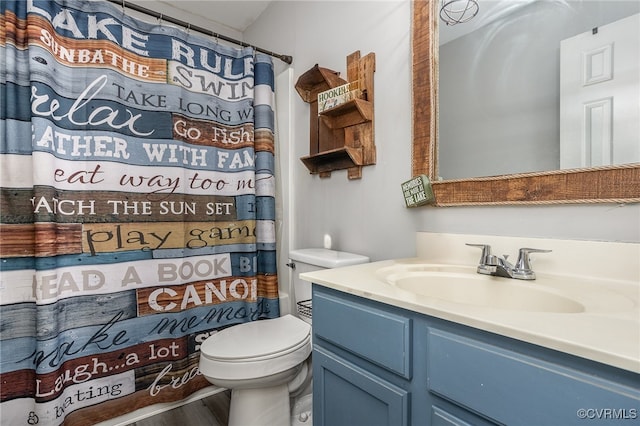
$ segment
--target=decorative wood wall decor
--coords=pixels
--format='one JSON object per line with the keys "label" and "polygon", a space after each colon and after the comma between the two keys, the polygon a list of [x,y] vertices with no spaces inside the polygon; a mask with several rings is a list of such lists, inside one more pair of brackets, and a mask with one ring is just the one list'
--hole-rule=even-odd
{"label": "decorative wood wall decor", "polygon": [[[339,77],[339,73],[316,65],[299,77],[295,87],[302,99],[310,105],[310,144],[309,155],[300,159],[312,174],[318,174],[321,178],[330,176],[333,170],[348,169],[348,179],[358,179],[362,177],[362,166],[376,164],[376,153],[374,141],[374,88],[375,54],[370,53],[363,57],[358,50],[347,57],[347,82]],[[358,92],[350,92],[352,99],[318,113],[318,94],[347,84],[357,82]]]}

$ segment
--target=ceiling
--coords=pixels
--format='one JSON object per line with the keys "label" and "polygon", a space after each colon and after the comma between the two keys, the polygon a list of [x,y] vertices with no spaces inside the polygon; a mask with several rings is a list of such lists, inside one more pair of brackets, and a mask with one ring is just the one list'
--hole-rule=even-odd
{"label": "ceiling", "polygon": [[159,3],[163,3],[175,9],[179,9],[188,13],[198,16],[206,17],[208,20],[216,22],[241,32],[245,31],[247,27],[251,25],[270,4],[272,0],[228,0],[224,1],[220,0],[202,0],[198,1],[190,0],[159,0]]}

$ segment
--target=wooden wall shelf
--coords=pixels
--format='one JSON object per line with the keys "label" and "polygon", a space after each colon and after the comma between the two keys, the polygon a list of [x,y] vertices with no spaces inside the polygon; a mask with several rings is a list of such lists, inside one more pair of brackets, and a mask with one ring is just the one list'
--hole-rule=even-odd
{"label": "wooden wall shelf", "polygon": [[363,123],[369,122],[373,120],[373,104],[368,101],[360,99],[355,99],[346,103],[322,112],[319,114],[322,120],[327,124],[329,128],[334,129],[343,128]]}
{"label": "wooden wall shelf", "polygon": [[[357,179],[362,177],[362,166],[376,164],[376,153],[374,141],[374,91],[375,53],[370,53],[362,58],[358,50],[347,57],[347,81],[340,78],[338,72],[316,65],[299,77],[295,86],[296,90],[303,100],[310,104],[310,146],[309,155],[300,159],[312,174],[317,174],[321,177],[329,177],[333,170],[348,169],[348,179]],[[317,95],[322,92],[357,80],[361,93],[360,97],[339,105],[318,114]]]}
{"label": "wooden wall shelf", "polygon": [[315,66],[300,76],[295,86],[296,90],[303,100],[308,103],[317,102],[317,94],[329,89],[340,86],[347,83],[344,79],[340,78],[338,72],[325,68],[319,67],[317,63]]}
{"label": "wooden wall shelf", "polygon": [[328,177],[332,170],[345,169],[349,169],[357,165],[362,163],[362,149],[358,148],[342,147],[313,155],[302,157],[301,160],[305,164],[312,174],[318,174],[322,177]]}

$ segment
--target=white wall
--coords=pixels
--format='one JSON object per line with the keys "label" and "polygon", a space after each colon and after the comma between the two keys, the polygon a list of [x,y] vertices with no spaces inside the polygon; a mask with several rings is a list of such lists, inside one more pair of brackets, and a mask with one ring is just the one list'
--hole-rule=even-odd
{"label": "white wall", "polygon": [[[596,240],[640,242],[640,205],[580,205],[479,207],[421,208],[406,209],[399,185],[410,178],[411,104],[410,31],[411,10],[408,0],[391,1],[275,1],[244,34],[245,39],[268,49],[294,56],[294,80],[315,64],[346,73],[346,56],[358,49],[363,54],[376,52],[375,93],[375,139],[377,150],[377,165],[364,167],[361,180],[349,181],[344,170],[333,172],[330,178],[324,179],[311,175],[299,160],[293,166],[294,237],[293,248],[321,246],[325,232],[332,235],[335,249],[367,255],[373,260],[413,256],[415,252],[415,233],[419,231]],[[309,106],[294,95],[293,115],[294,123],[292,143],[295,159],[308,154]]]}
{"label": "white wall", "polygon": [[375,92],[377,165],[363,168],[363,179],[348,181],[346,171],[334,171],[330,178],[323,179],[310,174],[299,158],[309,153],[309,106],[296,94],[294,98],[293,166],[294,184],[294,248],[321,246],[325,232],[332,236],[333,248],[368,255],[375,259],[390,257],[404,257],[414,255],[416,225],[409,223],[399,183],[410,179],[410,142],[411,138],[410,113],[410,4],[404,1],[386,2],[362,2],[300,1],[296,2],[274,2],[245,34],[245,38],[272,50],[293,55],[294,80],[317,63],[346,75],[346,56],[359,49],[363,56],[373,51],[376,55]]}

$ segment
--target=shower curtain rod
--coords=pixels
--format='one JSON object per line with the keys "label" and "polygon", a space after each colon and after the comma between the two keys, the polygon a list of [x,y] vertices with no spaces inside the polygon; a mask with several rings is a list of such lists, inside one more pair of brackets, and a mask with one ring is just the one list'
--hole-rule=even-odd
{"label": "shower curtain rod", "polygon": [[287,64],[291,64],[293,60],[292,56],[280,54],[257,47],[245,42],[228,37],[205,28],[193,25],[189,23],[146,8],[124,0],[107,0],[109,2],[123,6],[158,19],[163,20],[182,27],[191,30],[219,39],[244,47],[252,47],[257,51],[279,59]]}

